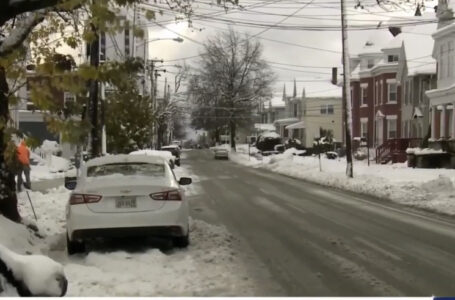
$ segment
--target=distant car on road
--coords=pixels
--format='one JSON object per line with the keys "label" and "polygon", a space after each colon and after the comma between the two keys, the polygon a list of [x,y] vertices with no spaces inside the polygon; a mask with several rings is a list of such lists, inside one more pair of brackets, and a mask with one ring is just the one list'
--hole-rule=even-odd
{"label": "distant car on road", "polygon": [[163,151],[167,151],[172,153],[172,154],[175,158],[175,164],[178,166],[180,166],[180,152],[181,154],[180,146],[178,145],[167,145],[169,146],[165,146],[161,147],[162,152]]}
{"label": "distant car on road", "polygon": [[90,160],[82,167],[76,185],[66,185],[67,189],[73,189],[66,207],[67,237],[67,250],[69,254],[85,251],[85,241],[95,238],[143,236],[161,236],[171,238],[177,247],[186,247],[189,243],[189,214],[188,204],[181,186],[191,184],[191,178],[182,177],[178,182],[166,158],[156,156],[136,155],[111,155]]}
{"label": "distant car on road", "polygon": [[214,158],[217,159],[221,159],[221,158],[225,159],[229,159],[229,153],[227,149],[223,148],[215,148],[214,151]]}

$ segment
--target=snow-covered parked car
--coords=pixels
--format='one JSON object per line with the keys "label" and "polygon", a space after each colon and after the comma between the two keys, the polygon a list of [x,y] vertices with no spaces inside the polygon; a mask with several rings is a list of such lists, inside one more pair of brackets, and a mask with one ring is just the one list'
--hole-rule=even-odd
{"label": "snow-covered parked car", "polygon": [[85,241],[93,238],[143,236],[161,236],[171,238],[177,247],[186,247],[189,243],[189,214],[188,204],[181,186],[191,184],[191,178],[183,177],[177,180],[167,160],[161,157],[146,155],[111,155],[90,160],[81,168],[76,187],[72,192],[66,207],[67,233],[67,249],[69,254],[85,251]]}
{"label": "snow-covered parked car", "polygon": [[178,145],[169,145],[161,147],[161,150],[164,151],[170,152],[175,158],[175,165],[180,166],[180,151],[181,153],[180,146]]}
{"label": "snow-covered parked car", "polygon": [[176,158],[170,151],[164,150],[163,150],[162,150],[142,149],[144,150],[139,150],[131,152],[130,151],[130,155],[144,155],[157,157],[161,157],[167,160],[173,169],[176,164]]}

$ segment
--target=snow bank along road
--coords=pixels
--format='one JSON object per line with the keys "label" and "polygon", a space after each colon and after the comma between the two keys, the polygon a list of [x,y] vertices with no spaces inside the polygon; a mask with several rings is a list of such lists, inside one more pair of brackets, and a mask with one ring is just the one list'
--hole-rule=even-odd
{"label": "snow bank along road", "polygon": [[223,223],[235,235],[239,236],[267,268],[275,280],[284,290],[283,295],[314,296],[378,296],[401,295],[412,296],[453,295],[455,291],[455,219],[404,207],[398,204],[378,200],[371,197],[321,186],[290,178],[261,169],[252,169],[227,161],[213,160],[213,153],[207,150],[195,150],[188,153],[187,161],[197,176],[199,182],[192,201],[193,216],[211,221]]}

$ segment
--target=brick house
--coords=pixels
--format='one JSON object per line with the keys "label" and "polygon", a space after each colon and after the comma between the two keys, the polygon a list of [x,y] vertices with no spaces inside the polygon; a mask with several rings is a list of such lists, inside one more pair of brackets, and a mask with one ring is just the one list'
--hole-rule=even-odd
{"label": "brick house", "polygon": [[401,99],[401,88],[398,84],[396,78],[398,67],[398,63],[401,47],[394,38],[391,32],[389,37],[383,35],[377,39],[373,37],[366,41],[363,49],[358,55],[351,58],[352,69],[351,78],[351,91],[353,130],[353,138],[364,138],[368,140],[369,145],[377,146],[382,145],[387,139],[399,138],[401,117],[400,111]]}

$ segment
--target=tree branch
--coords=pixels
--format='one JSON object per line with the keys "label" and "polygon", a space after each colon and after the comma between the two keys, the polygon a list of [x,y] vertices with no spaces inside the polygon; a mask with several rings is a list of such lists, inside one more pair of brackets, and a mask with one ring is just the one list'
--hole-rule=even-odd
{"label": "tree branch", "polygon": [[22,21],[13,29],[9,35],[0,45],[0,57],[10,54],[12,52],[24,42],[27,37],[34,27],[44,20],[45,15],[45,11],[41,10],[33,13],[28,16]]}
{"label": "tree branch", "polygon": [[2,0],[0,3],[0,25],[4,24],[9,20],[17,16],[26,12],[34,12],[43,9],[47,8],[52,7],[63,1],[61,0]]}

